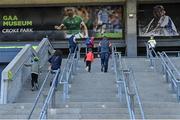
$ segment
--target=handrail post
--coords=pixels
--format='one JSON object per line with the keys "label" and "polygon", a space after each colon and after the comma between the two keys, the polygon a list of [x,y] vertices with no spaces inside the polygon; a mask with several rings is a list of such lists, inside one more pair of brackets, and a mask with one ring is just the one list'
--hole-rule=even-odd
{"label": "handrail post", "polygon": [[127,70],[123,70],[124,76],[125,74],[126,85],[129,86],[130,85],[129,81],[130,82],[129,76],[130,78],[129,73],[130,75],[130,70],[126,69]]}
{"label": "handrail post", "polygon": [[150,67],[154,67],[153,64],[153,59],[152,50],[149,50],[149,54],[150,62]]}
{"label": "handrail post", "polygon": [[179,51],[177,57],[180,57],[180,53]]}
{"label": "handrail post", "polygon": [[65,82],[63,86],[63,101],[65,102],[68,97],[69,97],[68,92],[68,88],[69,90],[68,86],[69,88],[68,82]]}
{"label": "handrail post", "polygon": [[146,54],[147,60],[149,57],[149,50],[147,44],[146,45]]}
{"label": "handrail post", "polygon": [[120,81],[117,81],[118,91],[118,97],[120,98],[120,102],[124,103],[122,102],[124,102],[123,99],[124,95],[123,97],[124,91],[123,92],[124,88],[124,84],[122,80],[118,80]]}
{"label": "handrail post", "polygon": [[55,93],[55,89],[53,92],[51,105],[52,108],[55,108],[55,96],[56,98]]}
{"label": "handrail post", "polygon": [[178,80],[177,83],[177,99],[179,103],[180,101],[180,80],[179,82],[180,79],[176,79]]}
{"label": "handrail post", "polygon": [[130,99],[130,106],[133,113],[135,113],[135,109],[134,100],[135,93],[129,93]]}

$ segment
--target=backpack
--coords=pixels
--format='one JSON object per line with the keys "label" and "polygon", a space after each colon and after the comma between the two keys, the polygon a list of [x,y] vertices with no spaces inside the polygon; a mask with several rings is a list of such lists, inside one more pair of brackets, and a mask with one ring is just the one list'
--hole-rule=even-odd
{"label": "backpack", "polygon": [[90,38],[86,38],[85,43],[87,46],[91,44]]}

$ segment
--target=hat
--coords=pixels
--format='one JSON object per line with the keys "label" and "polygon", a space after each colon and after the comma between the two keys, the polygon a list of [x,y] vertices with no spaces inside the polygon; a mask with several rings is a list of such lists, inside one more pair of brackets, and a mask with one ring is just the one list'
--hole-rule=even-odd
{"label": "hat", "polygon": [[39,58],[37,57],[32,58],[35,60],[33,61],[39,61]]}

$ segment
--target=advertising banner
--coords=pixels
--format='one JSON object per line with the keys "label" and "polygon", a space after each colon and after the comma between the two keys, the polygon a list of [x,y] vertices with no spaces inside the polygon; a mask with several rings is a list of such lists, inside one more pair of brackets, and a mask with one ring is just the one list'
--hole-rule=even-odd
{"label": "advertising banner", "polygon": [[105,5],[101,6],[89,6],[57,7],[30,7],[8,8],[0,8],[0,19],[1,17],[0,26],[0,41],[29,41],[40,40],[44,37],[48,37],[52,40],[62,40],[66,39],[72,35],[74,35],[80,39],[93,36],[96,38],[100,38],[104,34],[110,38],[116,38],[121,39],[123,36],[123,7],[119,5]]}
{"label": "advertising banner", "polygon": [[179,36],[180,34],[179,32],[180,28],[180,24],[179,20],[180,12],[177,11],[180,9],[180,4],[142,4],[138,6],[138,19],[137,17],[138,23],[138,34],[140,37],[151,36],[168,37]]}

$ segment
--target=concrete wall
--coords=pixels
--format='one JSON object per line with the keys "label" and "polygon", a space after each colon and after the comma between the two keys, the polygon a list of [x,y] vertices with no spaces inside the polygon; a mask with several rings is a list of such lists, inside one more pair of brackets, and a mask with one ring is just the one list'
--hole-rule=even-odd
{"label": "concrete wall", "polygon": [[17,54],[21,49],[22,48],[1,48],[0,51],[0,63],[9,63]]}
{"label": "concrete wall", "polygon": [[135,0],[127,0],[126,5],[126,28],[125,26],[126,32],[125,34],[126,38],[126,43],[127,47],[126,45],[127,55],[129,57],[136,57],[137,55],[137,32],[136,25],[137,27],[136,22],[137,24],[136,19],[137,19],[136,14],[136,7],[137,1]]}

